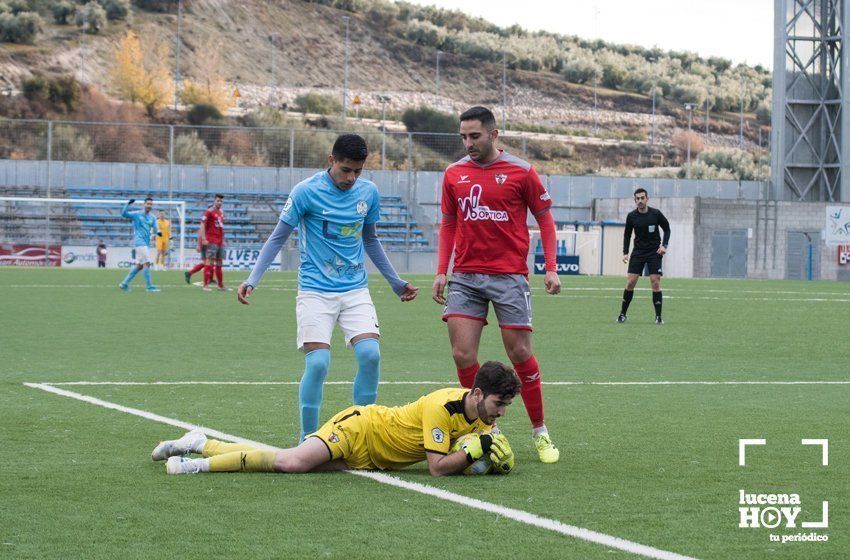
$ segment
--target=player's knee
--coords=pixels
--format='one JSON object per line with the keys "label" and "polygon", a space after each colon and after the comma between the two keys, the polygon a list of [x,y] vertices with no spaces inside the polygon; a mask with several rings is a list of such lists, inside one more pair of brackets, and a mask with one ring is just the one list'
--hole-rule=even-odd
{"label": "player's knee", "polygon": [[532,350],[530,344],[521,343],[517,343],[506,349],[509,358],[512,363],[521,363],[526,361],[532,357]]}
{"label": "player's knee", "polygon": [[354,347],[358,362],[360,366],[372,369],[377,368],[380,364],[381,355],[380,350],[380,346],[377,339],[371,338],[366,338],[357,342]]}
{"label": "player's knee", "polygon": [[653,291],[659,291],[660,289],[660,279],[653,279],[655,280],[651,280],[651,287]]}
{"label": "player's knee", "polygon": [[468,348],[452,347],[452,355],[457,367],[462,368],[468,367],[474,364],[477,360],[477,351]]}

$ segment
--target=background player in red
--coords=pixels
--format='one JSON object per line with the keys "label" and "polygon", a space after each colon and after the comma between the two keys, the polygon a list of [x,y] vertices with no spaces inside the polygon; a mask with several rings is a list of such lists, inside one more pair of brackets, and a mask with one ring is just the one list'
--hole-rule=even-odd
{"label": "background player in red", "polygon": [[199,250],[202,256],[203,262],[185,273],[186,282],[190,283],[192,274],[196,272],[203,266],[204,279],[203,284],[204,290],[210,291],[209,285],[214,274],[220,290],[226,290],[223,281],[223,274],[222,263],[224,256],[224,233],[223,226],[225,218],[222,208],[224,195],[216,193],[212,206],[207,209],[202,218],[198,238]]}
{"label": "background player in red", "polygon": [[[531,346],[532,314],[527,262],[529,243],[527,216],[529,210],[533,213],[540,227],[546,265],[545,288],[548,294],[560,293],[560,281],[556,272],[556,239],[554,222],[550,210],[551,198],[530,164],[495,147],[498,132],[494,115],[485,107],[473,107],[460,116],[460,133],[468,156],[448,167],[444,175],[441,206],[443,215],[439,238],[438,268],[432,291],[433,300],[444,306],[443,320],[447,322],[452,351],[461,385],[470,388],[478,368],[478,350],[482,331],[487,322],[488,304],[492,303],[498,320],[506,352],[522,382],[521,395],[533,427],[532,436],[541,461],[545,463],[555,463],[560,454],[552,442],[544,422],[540,370]],[[445,277],[453,251],[454,263],[451,282]],[[447,285],[448,295],[443,297]]]}

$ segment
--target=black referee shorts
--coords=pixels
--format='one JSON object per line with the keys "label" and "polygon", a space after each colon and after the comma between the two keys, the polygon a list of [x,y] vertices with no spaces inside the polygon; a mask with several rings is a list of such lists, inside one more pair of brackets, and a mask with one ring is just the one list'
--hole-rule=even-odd
{"label": "black referee shorts", "polygon": [[663,257],[654,250],[650,252],[643,252],[639,253],[633,252],[629,260],[628,269],[628,274],[647,275],[663,275],[662,268],[662,261]]}

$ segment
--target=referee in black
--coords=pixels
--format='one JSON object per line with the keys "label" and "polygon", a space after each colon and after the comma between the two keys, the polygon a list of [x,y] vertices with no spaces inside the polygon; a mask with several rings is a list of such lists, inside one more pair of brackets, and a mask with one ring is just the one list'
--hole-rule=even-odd
{"label": "referee in black", "polygon": [[[625,323],[627,319],[627,311],[633,297],[635,287],[641,274],[646,270],[650,278],[653,304],[656,316],[655,323],[663,326],[662,313],[662,294],[660,284],[662,273],[662,260],[667,248],[670,237],[670,228],[668,220],[659,210],[648,206],[648,195],[646,189],[640,188],[634,192],[634,198],[637,208],[628,214],[624,231],[623,262],[628,262],[627,285],[623,294],[621,311],[617,319],[617,323]],[[629,248],[633,230],[635,235],[634,249],[629,256]],[[664,237],[662,242],[659,229],[664,229]]]}

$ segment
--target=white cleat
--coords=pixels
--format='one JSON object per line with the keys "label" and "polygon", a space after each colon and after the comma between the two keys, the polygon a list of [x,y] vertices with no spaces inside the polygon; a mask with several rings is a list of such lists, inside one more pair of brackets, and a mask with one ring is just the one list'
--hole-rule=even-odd
{"label": "white cleat", "polygon": [[161,441],[153,450],[151,456],[153,461],[161,461],[176,456],[186,455],[190,453],[200,453],[207,440],[206,436],[199,428],[188,432],[178,439],[174,440]]}
{"label": "white cleat", "polygon": [[189,458],[181,456],[171,456],[166,463],[166,469],[168,474],[196,474],[204,472],[203,466],[206,464],[207,459],[197,458]]}

